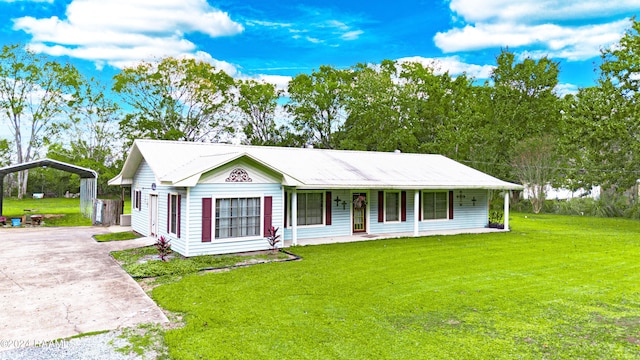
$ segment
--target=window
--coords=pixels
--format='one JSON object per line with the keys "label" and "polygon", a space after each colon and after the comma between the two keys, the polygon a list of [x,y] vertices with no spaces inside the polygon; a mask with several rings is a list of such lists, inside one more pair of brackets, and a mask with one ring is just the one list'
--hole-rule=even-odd
{"label": "window", "polygon": [[400,192],[385,192],[385,221],[389,222],[393,222],[400,221]]}
{"label": "window", "polygon": [[179,205],[178,194],[170,194],[169,199],[169,233],[178,235],[179,212],[179,208],[178,210]]}
{"label": "window", "polygon": [[134,195],[134,209],[139,210],[141,210],[141,191],[139,190],[135,190]]}
{"label": "window", "polygon": [[252,198],[226,198],[216,199],[215,210],[215,238],[218,239],[260,236],[260,222],[261,218],[260,197],[254,197]]}
{"label": "window", "polygon": [[423,192],[423,220],[444,219],[448,219],[448,192]]}
{"label": "window", "polygon": [[297,225],[301,226],[308,225],[322,225],[324,222],[323,216],[324,212],[323,210],[324,206],[323,201],[324,196],[322,192],[315,192],[311,193],[297,193]]}

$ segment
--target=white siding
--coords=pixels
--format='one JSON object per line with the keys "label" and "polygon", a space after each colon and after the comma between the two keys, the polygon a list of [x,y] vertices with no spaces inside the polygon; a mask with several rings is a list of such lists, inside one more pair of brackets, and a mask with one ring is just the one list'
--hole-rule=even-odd
{"label": "white siding", "polygon": [[[281,229],[278,233],[282,234],[284,221],[283,212],[283,192],[280,184],[229,183],[221,184],[200,184],[190,190],[190,209],[184,209],[190,212],[188,254],[185,256],[193,256],[209,254],[218,254],[269,249],[267,239],[263,238],[252,240],[217,240],[213,238],[211,242],[202,242],[202,198],[242,197],[247,196],[272,196],[272,225]],[[263,225],[261,221],[261,235]]]}
{"label": "white siding", "polygon": [[[331,190],[333,201],[337,197],[347,202],[344,210],[341,203],[336,206],[336,202],[332,202],[332,225],[324,226],[298,227],[298,239],[345,236],[352,235],[352,194],[360,192],[367,193],[367,221],[366,228],[368,234],[384,234],[413,232],[414,226],[414,190],[406,190],[406,221],[392,222],[378,222],[378,190],[365,191],[361,190]],[[451,229],[451,230],[487,227],[488,221],[488,190],[461,190],[464,196],[462,206],[456,196],[460,194],[460,189],[454,193],[454,218],[445,220],[422,220],[419,224],[419,231]],[[291,240],[291,230],[290,225],[285,232],[285,240]],[[475,198],[475,203],[471,200]]]}
{"label": "white siding", "polygon": [[141,190],[141,209],[137,210],[133,205],[131,216],[132,229],[137,232],[145,236],[150,236],[149,205],[149,197],[151,193],[155,193],[151,189],[151,185],[157,181],[149,165],[143,160],[140,164],[134,178],[131,192],[132,200],[132,204],[135,204],[135,190]]}
{"label": "white siding", "polygon": [[[171,249],[183,255],[186,251],[186,237],[188,233],[186,226],[186,210],[186,188],[179,188],[162,186],[157,188],[158,200],[158,236],[164,236],[171,241]],[[168,215],[169,211],[168,202],[168,194],[178,194],[181,196],[180,207],[180,237],[178,238],[176,234],[168,234]]]}

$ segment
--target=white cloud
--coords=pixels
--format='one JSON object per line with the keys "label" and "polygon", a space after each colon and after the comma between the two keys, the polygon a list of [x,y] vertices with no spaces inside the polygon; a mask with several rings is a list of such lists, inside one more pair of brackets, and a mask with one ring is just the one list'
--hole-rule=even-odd
{"label": "white cloud", "polygon": [[243,31],[242,25],[233,21],[226,13],[212,7],[204,0],[187,0],[181,1],[161,0],[74,0],[67,6],[66,19],[55,17],[39,19],[32,17],[25,17],[14,19],[14,29],[24,31],[33,36],[29,47],[35,51],[53,55],[64,55],[94,61],[98,67],[108,64],[117,67],[127,66],[144,59],[172,56],[196,55],[196,46],[185,38],[183,34],[198,32],[213,37],[233,35]]}
{"label": "white cloud", "polygon": [[[621,17],[640,10],[640,2],[636,0],[625,0],[604,2],[600,0],[569,0],[560,2],[556,0],[488,0],[480,2],[473,0],[450,0],[450,8],[454,17],[454,22],[459,25],[447,31],[437,33],[434,37],[435,44],[445,53],[471,51],[490,48],[505,47],[525,49],[535,56],[547,56],[572,60],[583,60],[598,56],[602,47],[607,47],[618,41],[630,24],[629,20]],[[589,25],[576,25],[581,23],[592,23]],[[609,21],[603,22],[606,17]]]}
{"label": "white cloud", "polygon": [[417,56],[397,59],[397,63],[414,62],[422,64],[423,66],[432,68],[436,74],[441,74],[447,72],[452,76],[464,74],[477,79],[489,79],[494,68],[492,65],[484,65],[470,64],[463,61],[457,56],[444,57],[438,58],[428,58]]}
{"label": "white cloud", "polygon": [[256,76],[258,80],[273,84],[275,85],[277,89],[281,90],[286,93],[289,83],[292,79],[292,76],[274,75],[265,75],[261,74]]}
{"label": "white cloud", "polygon": [[564,58],[571,60],[581,60],[593,57],[599,54],[601,47],[616,43],[629,25],[628,19],[600,25],[588,25],[577,27],[567,27],[551,24],[536,25],[532,26],[511,24],[478,24],[474,26],[468,25],[461,29],[452,29],[445,33],[437,33],[434,38],[435,44],[445,52],[453,52],[466,51],[497,47],[517,47],[532,46],[542,50],[538,50],[550,56]]}
{"label": "white cloud", "polygon": [[349,31],[341,35],[341,39],[349,41],[358,39],[360,35],[364,33],[364,31],[360,30],[356,30],[352,31]]}
{"label": "white cloud", "polygon": [[323,40],[309,36],[306,36],[305,39],[310,42],[315,44],[322,43],[325,41]]}
{"label": "white cloud", "polygon": [[450,9],[469,23],[484,22],[501,22],[524,23],[541,22],[601,18],[605,16],[618,16],[640,10],[640,3],[636,0],[617,0],[613,1],[591,0],[566,0],[562,1],[552,0],[485,0],[481,1],[473,0],[450,0]]}
{"label": "white cloud", "polygon": [[563,84],[557,84],[555,88],[554,87],[554,91],[559,97],[563,97],[568,94],[577,94],[579,89],[577,85],[565,83],[561,83]]}

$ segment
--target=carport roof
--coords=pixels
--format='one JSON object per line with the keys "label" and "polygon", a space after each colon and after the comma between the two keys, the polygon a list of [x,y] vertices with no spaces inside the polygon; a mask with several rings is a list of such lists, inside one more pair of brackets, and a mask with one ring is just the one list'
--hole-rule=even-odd
{"label": "carport roof", "polygon": [[28,162],[7,166],[0,169],[0,177],[3,177],[8,174],[37,167],[49,167],[60,170],[77,174],[82,178],[97,178],[97,173],[93,170],[74,165],[51,159],[46,158],[44,159],[36,160]]}

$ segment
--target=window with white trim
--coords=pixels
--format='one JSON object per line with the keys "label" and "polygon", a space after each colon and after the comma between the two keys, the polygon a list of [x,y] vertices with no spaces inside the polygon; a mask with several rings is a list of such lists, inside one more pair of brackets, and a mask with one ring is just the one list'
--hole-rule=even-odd
{"label": "window with white trim", "polygon": [[448,219],[448,192],[423,192],[422,194],[423,220]]}
{"label": "window with white trim", "polygon": [[172,234],[177,235],[179,218],[178,217],[179,210],[178,209],[179,204],[178,198],[178,194],[170,194],[169,199],[170,204],[169,205],[169,233]]}
{"label": "window with white trim", "polygon": [[400,202],[400,192],[385,192],[385,222],[395,222],[400,221],[400,209],[401,211]]}
{"label": "window with white trim", "polygon": [[324,224],[324,192],[299,192],[297,195],[297,226],[314,225],[320,225]]}
{"label": "window with white trim", "polygon": [[215,208],[215,239],[235,238],[259,236],[261,233],[261,204],[261,197],[252,197],[250,198],[220,198],[216,199]]}

